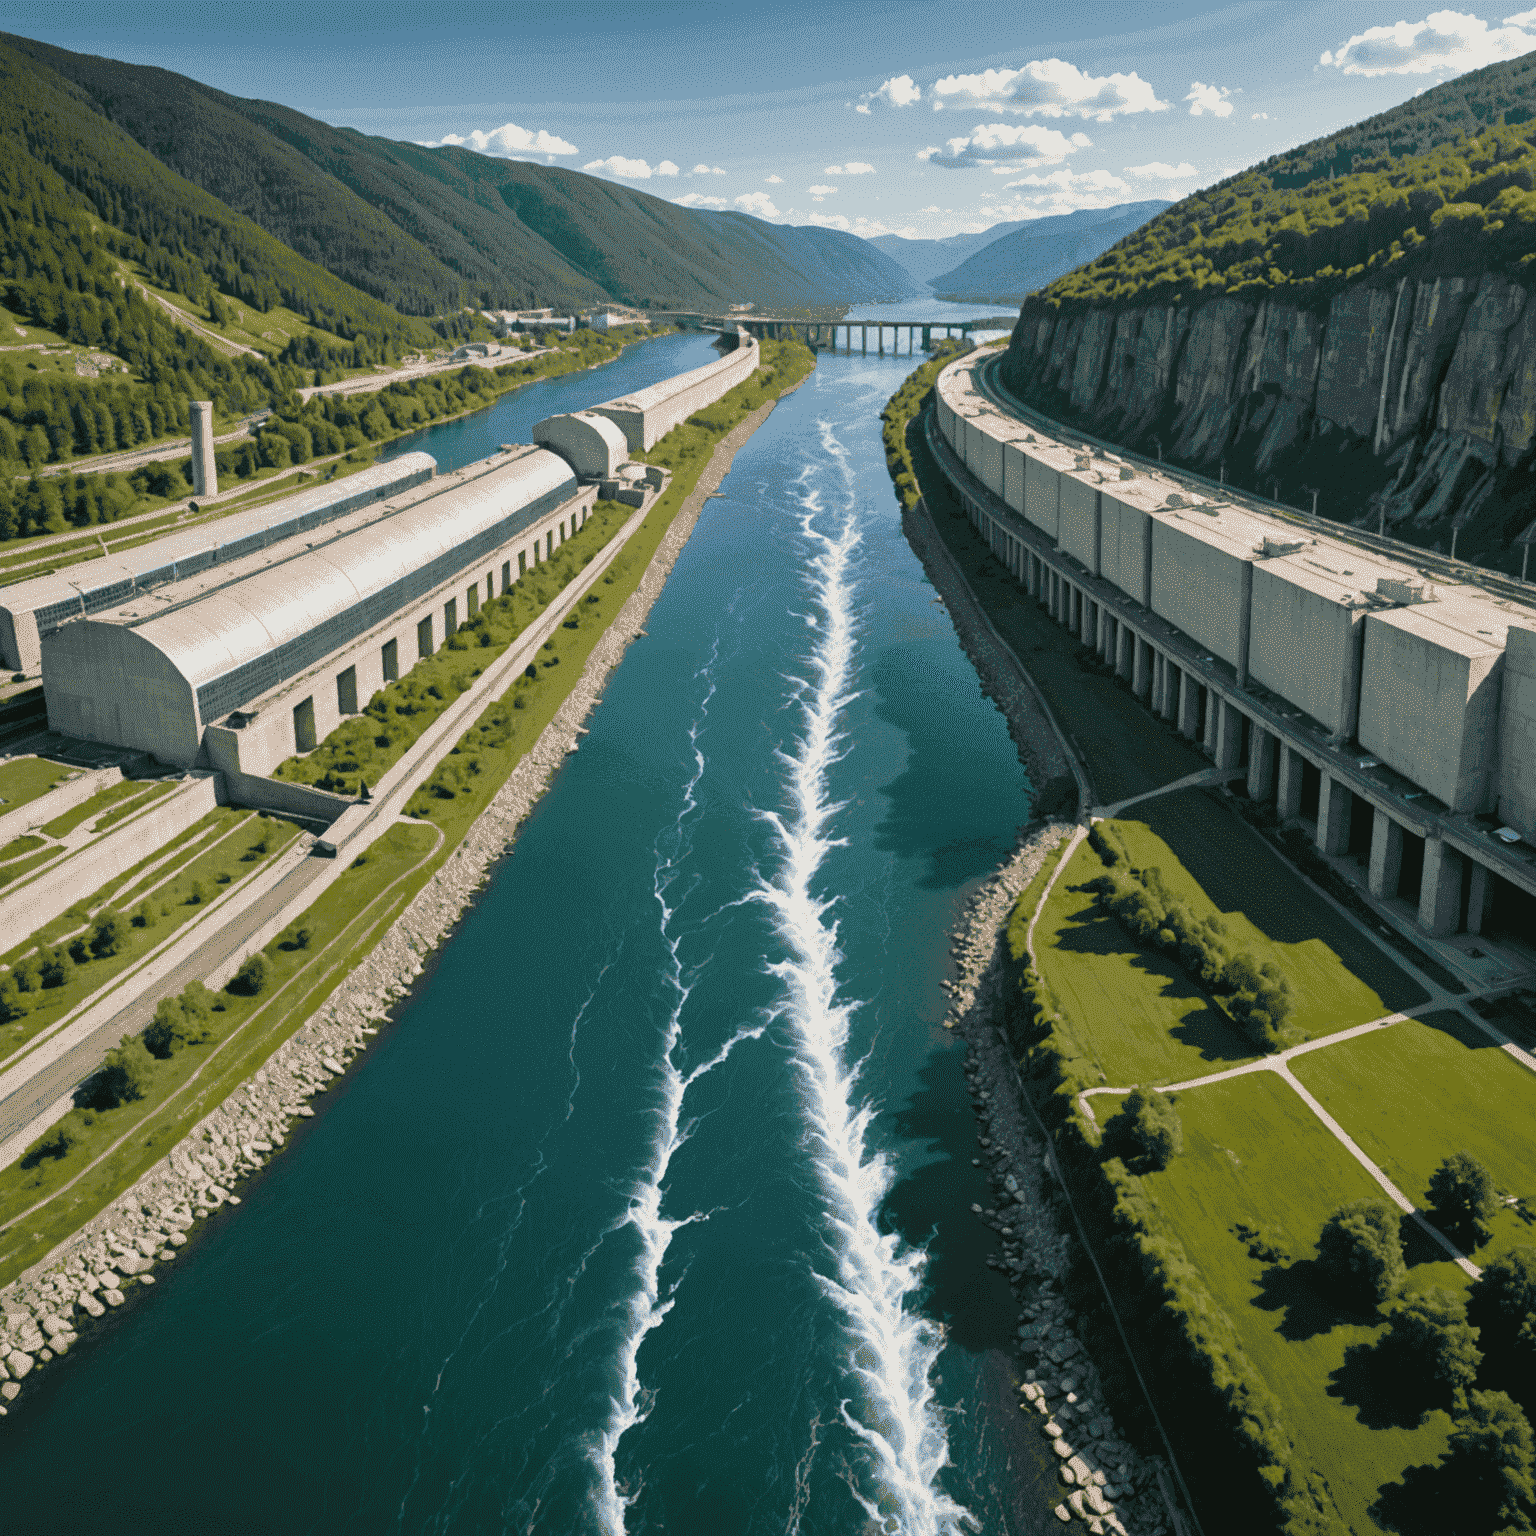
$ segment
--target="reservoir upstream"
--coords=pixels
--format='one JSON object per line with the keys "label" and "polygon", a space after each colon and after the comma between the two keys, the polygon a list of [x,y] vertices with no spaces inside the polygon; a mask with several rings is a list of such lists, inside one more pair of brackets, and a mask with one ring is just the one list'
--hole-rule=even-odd
{"label": "reservoir upstream", "polygon": [[[984,1261],[997,1239],[968,1209],[988,1200],[957,1043],[943,1031],[949,931],[962,898],[1006,856],[1029,813],[1029,787],[1010,739],[905,540],[884,462],[878,412],[917,359],[829,355],[740,451],[580,741],[460,928],[386,1028],[264,1172],[238,1186],[244,1203],[201,1224],[181,1257],[33,1383],[0,1431],[7,1531],[429,1532],[676,1536],[1033,1533],[1054,1529],[1055,1459],[1019,1415],[1010,1344],[1018,1306]],[[446,470],[528,437],[533,420],[612,397],[716,356],[705,338],[677,335],[632,348],[614,365],[517,390],[486,411],[390,446],[431,451]]]}

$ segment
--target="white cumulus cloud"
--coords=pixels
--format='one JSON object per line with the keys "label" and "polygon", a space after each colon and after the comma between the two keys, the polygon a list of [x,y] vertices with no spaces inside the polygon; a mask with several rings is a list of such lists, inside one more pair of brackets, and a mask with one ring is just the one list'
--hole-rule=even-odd
{"label": "white cumulus cloud", "polygon": [[894,234],[907,238],[914,238],[918,232],[911,226],[892,228],[879,221],[860,216],[851,220],[845,215],[820,213],[813,211],[805,216],[806,223],[818,227],[834,229],[855,234],[866,239],[886,234]]}
{"label": "white cumulus cloud", "polygon": [[1016,169],[1060,163],[1077,150],[1091,146],[1091,139],[1079,132],[1069,137],[1055,129],[1041,126],[994,123],[976,126],[969,135],[949,139],[944,150],[931,146],[918,152],[917,158],[942,168],[957,169],[986,166]]}
{"label": "white cumulus cloud", "polygon": [[653,169],[644,159],[634,159],[614,155],[601,160],[595,160],[582,166],[582,170],[591,173],[602,173],[628,179],[648,179],[654,174]]}
{"label": "white cumulus cloud", "polygon": [[423,147],[437,147],[448,145],[470,148],[484,154],[507,158],[521,158],[531,155],[572,155],[578,153],[577,147],[560,137],[541,129],[534,132],[510,122],[490,131],[471,130],[467,135],[448,134],[438,141],[423,141]]}
{"label": "white cumulus cloud", "polygon": [[765,219],[777,219],[783,216],[766,193],[754,192],[737,196],[734,201],[738,208]]}
{"label": "white cumulus cloud", "polygon": [[1447,9],[1438,11],[1417,22],[1400,21],[1392,25],[1370,27],[1320,57],[1320,64],[1342,70],[1345,74],[1372,77],[1402,74],[1424,74],[1439,71],[1458,73],[1519,56],[1536,47],[1536,36],[1524,29],[1536,21],[1536,11],[1528,10],[1505,18],[1503,26],[1495,27],[1473,15]]}
{"label": "white cumulus cloud", "polygon": [[774,185],[782,184],[783,178],[776,174],[770,174],[765,180],[767,184]]}
{"label": "white cumulus cloud", "polygon": [[673,199],[677,205],[689,208],[701,208],[722,209],[728,206],[728,199],[720,196],[714,196],[697,193],[690,193]]}
{"label": "white cumulus cloud", "polygon": [[1251,120],[1258,121],[1268,121],[1268,113],[1259,112],[1251,114]]}
{"label": "white cumulus cloud", "polygon": [[850,176],[875,173],[875,168],[871,164],[855,161],[850,161],[843,165],[829,165],[824,168],[824,174],[838,176]]}
{"label": "white cumulus cloud", "polygon": [[690,175],[704,175],[708,174],[719,175],[726,175],[725,169],[717,166],[712,167],[704,163],[699,163],[691,170]]}
{"label": "white cumulus cloud", "polygon": [[1066,193],[1101,193],[1130,194],[1130,185],[1109,171],[1102,169],[1084,172],[1074,172],[1066,168],[1044,174],[1034,173],[1005,184],[1004,190],[1023,188],[1042,189]]}
{"label": "white cumulus cloud", "polygon": [[1169,103],[1159,100],[1153,87],[1134,72],[1095,77],[1062,60],[1053,58],[1028,62],[1020,69],[990,69],[977,74],[951,75],[934,83],[933,94],[935,109],[951,103],[958,105],[984,104],[1020,114],[1053,117],[1074,116],[1107,122],[1120,115],[1167,110]]}
{"label": "white cumulus cloud", "polygon": [[821,201],[828,195],[834,194],[839,190],[837,186],[817,184],[808,188],[808,193],[817,201]]}
{"label": "white cumulus cloud", "polygon": [[1175,166],[1158,160],[1141,165],[1124,167],[1125,174],[1141,179],[1170,180],[1183,180],[1197,175],[1197,168],[1186,160]]}
{"label": "white cumulus cloud", "polygon": [[1191,88],[1184,100],[1191,103],[1189,113],[1193,116],[1210,115],[1219,118],[1230,117],[1234,109],[1229,99],[1232,93],[1230,88],[1208,85],[1196,81],[1191,83]]}
{"label": "white cumulus cloud", "polygon": [[921,98],[921,89],[908,74],[888,78],[878,89],[863,96],[855,110],[869,116],[874,102],[883,102],[894,107],[902,107],[916,104]]}

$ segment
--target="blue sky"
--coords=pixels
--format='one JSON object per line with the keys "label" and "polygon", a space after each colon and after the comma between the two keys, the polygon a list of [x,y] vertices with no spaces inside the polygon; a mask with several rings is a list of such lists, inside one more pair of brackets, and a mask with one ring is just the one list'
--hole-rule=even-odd
{"label": "blue sky", "polygon": [[65,47],[174,69],[232,93],[280,101],[329,122],[417,142],[461,142],[484,151],[589,171],[691,206],[738,208],[791,223],[824,223],[866,234],[945,235],[1073,209],[1186,194],[1258,159],[1384,109],[1468,69],[1536,49],[1536,10],[1434,10],[1363,0],[1244,0],[1240,3],[1019,0],[768,0],[754,7],[661,0],[642,6],[591,0],[545,3],[270,0],[262,4],[16,0],[0,26]]}

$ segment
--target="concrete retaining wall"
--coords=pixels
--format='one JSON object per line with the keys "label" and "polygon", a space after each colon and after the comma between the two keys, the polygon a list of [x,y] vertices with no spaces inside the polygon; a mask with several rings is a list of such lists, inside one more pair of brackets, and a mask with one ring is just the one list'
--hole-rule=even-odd
{"label": "concrete retaining wall", "polygon": [[[1351,542],[1314,521],[1292,522],[1241,496],[1215,487],[1197,489],[1145,462],[1122,466],[1121,461],[1036,418],[1010,414],[988,396],[976,372],[986,358],[972,353],[943,369],[935,389],[935,425],[971,475],[1068,557],[1055,573],[1074,586],[1081,570],[1105,580],[1229,668],[1238,690],[1256,684],[1323,728],[1337,744],[1353,742],[1454,810],[1486,811],[1497,804],[1509,821],[1536,842],[1536,613],[1536,601],[1524,607],[1470,582],[1430,583],[1407,548],[1400,554]],[[1072,622],[1079,622],[1078,598],[1068,591]],[[1519,659],[1506,667],[1506,644]]]}
{"label": "concrete retaining wall", "polygon": [[213,774],[186,782],[143,814],[52,866],[30,882],[0,899],[0,931],[15,936],[34,933],[109,881],[155,853],[217,805],[217,785]]}

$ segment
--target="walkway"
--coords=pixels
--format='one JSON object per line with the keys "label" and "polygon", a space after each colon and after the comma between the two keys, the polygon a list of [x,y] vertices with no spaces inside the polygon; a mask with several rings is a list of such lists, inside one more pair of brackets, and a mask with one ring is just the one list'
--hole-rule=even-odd
{"label": "walkway", "polygon": [[1150,799],[1192,788],[1214,787],[1247,777],[1247,768],[1231,770],[1214,768],[1199,771],[1171,782],[1161,787],[1139,793],[1108,806],[1094,807],[1090,814],[1092,820],[1115,819],[1127,809]]}

